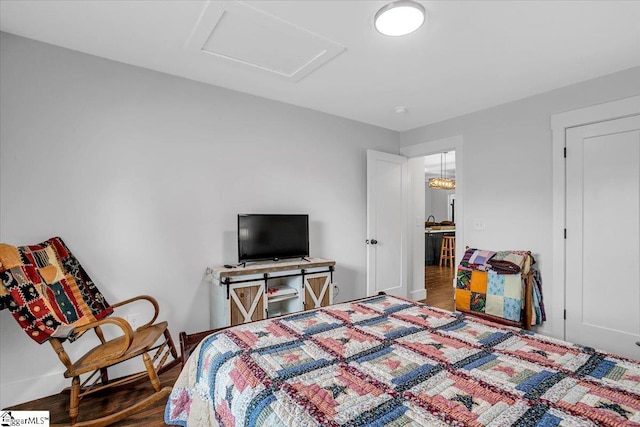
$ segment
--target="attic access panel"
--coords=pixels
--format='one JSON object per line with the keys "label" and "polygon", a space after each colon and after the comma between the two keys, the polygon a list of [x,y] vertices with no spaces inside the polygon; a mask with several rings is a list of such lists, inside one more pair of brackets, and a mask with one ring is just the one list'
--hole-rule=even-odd
{"label": "attic access panel", "polygon": [[312,32],[240,2],[230,1],[210,1],[185,47],[190,50],[212,55],[221,59],[238,63],[280,76],[294,81],[298,81],[331,60],[346,49],[343,46]]}

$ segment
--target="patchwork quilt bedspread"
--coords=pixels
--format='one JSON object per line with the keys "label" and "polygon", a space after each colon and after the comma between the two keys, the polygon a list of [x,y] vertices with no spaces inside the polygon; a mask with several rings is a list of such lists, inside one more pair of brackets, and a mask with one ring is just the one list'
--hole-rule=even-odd
{"label": "patchwork quilt bedspread", "polygon": [[640,362],[626,359],[519,329],[433,308],[411,301],[384,295],[274,319],[240,325],[209,336],[196,348],[176,382],[165,409],[165,421],[171,425],[208,426],[474,426],[640,426]]}

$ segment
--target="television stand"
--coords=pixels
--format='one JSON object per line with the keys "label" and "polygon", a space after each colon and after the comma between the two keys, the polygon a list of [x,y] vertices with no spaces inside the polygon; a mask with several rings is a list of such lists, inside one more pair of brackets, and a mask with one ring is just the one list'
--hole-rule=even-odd
{"label": "television stand", "polygon": [[249,265],[242,263],[232,268],[217,266],[207,268],[205,279],[212,283],[210,325],[211,329],[229,326],[326,306],[333,303],[332,283],[335,261],[320,258],[304,257],[305,258]]}

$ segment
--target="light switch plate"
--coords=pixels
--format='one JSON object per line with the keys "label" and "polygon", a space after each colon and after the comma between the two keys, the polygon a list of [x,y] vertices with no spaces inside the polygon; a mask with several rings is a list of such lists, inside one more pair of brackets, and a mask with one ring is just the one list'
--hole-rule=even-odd
{"label": "light switch plate", "polygon": [[475,220],[474,218],[474,229],[477,230],[482,230],[480,231],[486,230],[486,224],[485,220],[480,218],[476,218]]}

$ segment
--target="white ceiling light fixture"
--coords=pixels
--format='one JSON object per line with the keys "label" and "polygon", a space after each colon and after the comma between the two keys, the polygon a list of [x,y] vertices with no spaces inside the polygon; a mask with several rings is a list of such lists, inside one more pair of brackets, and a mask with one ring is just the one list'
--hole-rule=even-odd
{"label": "white ceiling light fixture", "polygon": [[377,31],[384,35],[393,36],[400,36],[409,34],[420,28],[423,24],[426,18],[426,13],[424,7],[420,4],[411,0],[400,0],[388,4],[379,10],[376,14],[374,20],[374,25]]}

